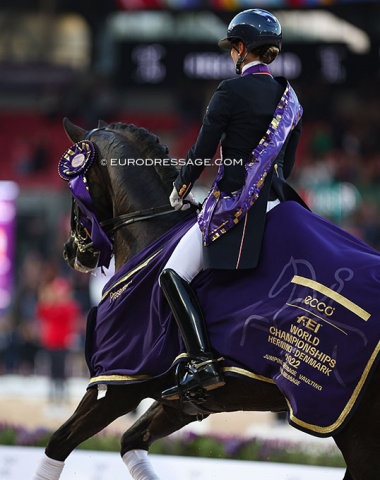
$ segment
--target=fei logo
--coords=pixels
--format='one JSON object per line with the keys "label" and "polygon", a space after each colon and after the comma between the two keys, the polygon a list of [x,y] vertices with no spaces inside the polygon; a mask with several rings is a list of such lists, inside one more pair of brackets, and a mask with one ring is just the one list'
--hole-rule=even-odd
{"label": "fei logo", "polygon": [[319,322],[304,315],[297,317],[297,323],[300,324],[307,329],[311,330],[315,333],[317,333],[319,329],[323,326]]}

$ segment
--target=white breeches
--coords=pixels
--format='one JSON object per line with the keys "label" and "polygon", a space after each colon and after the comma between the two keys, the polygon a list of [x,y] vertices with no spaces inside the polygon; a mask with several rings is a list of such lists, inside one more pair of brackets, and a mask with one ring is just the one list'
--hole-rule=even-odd
{"label": "white breeches", "polygon": [[[181,278],[190,283],[203,268],[203,257],[202,248],[203,242],[201,232],[197,223],[195,223],[182,238],[179,242],[165,266],[164,269],[170,268],[176,272]],[[277,199],[267,203],[267,213],[281,202]]]}
{"label": "white breeches", "polygon": [[186,233],[181,239],[174,250],[171,256],[166,264],[164,269],[173,269],[181,278],[190,283],[193,279],[203,268],[203,264],[202,243],[203,245],[202,235],[197,221]]}

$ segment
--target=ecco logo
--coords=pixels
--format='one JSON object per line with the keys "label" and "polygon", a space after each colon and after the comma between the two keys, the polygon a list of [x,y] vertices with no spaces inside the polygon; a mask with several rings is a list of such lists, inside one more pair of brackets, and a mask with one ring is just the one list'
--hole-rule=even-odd
{"label": "ecco logo", "polygon": [[319,301],[318,299],[311,296],[307,296],[303,301],[303,303],[304,303],[315,309],[319,312],[323,313],[327,316],[332,316],[335,310],[335,307],[332,307],[328,305],[324,302],[323,301]]}

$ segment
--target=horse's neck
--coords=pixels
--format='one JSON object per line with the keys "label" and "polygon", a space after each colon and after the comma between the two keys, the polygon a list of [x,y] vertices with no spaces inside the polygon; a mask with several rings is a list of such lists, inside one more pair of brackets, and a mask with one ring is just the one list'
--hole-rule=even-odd
{"label": "horse's neck", "polygon": [[[126,262],[130,258],[143,250],[166,232],[186,215],[182,212],[174,212],[169,214],[132,223],[122,228],[115,234],[114,243],[115,266],[116,270],[120,269]],[[131,188],[131,192],[119,196],[119,200],[114,200],[115,205],[114,214],[116,216],[127,213],[130,213],[168,204],[170,192],[159,183],[156,188],[151,189],[150,195],[143,192],[144,183],[148,183],[150,179],[141,175],[139,187],[136,190],[136,183]]]}
{"label": "horse's neck", "polygon": [[114,243],[115,269],[118,270],[133,256],[140,252],[154,242],[154,241],[165,233],[179,220],[178,215],[174,214],[168,216],[172,217],[172,222],[165,222],[161,220],[156,220],[152,219],[146,220],[132,224],[121,229],[115,234]]}

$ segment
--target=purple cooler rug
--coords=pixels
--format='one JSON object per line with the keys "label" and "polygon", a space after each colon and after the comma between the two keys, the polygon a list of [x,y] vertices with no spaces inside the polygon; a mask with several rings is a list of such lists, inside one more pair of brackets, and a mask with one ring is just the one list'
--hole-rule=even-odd
{"label": "purple cooler rug", "polygon": [[[269,211],[260,264],[255,270],[235,271],[208,270],[200,273],[193,282],[205,315],[211,343],[218,356],[224,357],[223,367],[226,375],[232,375],[276,384],[286,398],[289,408],[289,423],[299,429],[317,436],[330,436],[342,427],[356,405],[377,362],[380,344],[380,254],[357,238],[293,202],[286,202]],[[177,225],[146,249],[128,261],[105,286],[102,299],[96,310],[91,311],[88,319],[86,343],[86,357],[91,377],[89,385],[140,382],[165,374],[185,351],[175,322],[158,284],[158,277],[177,242],[194,223],[194,218]]]}

